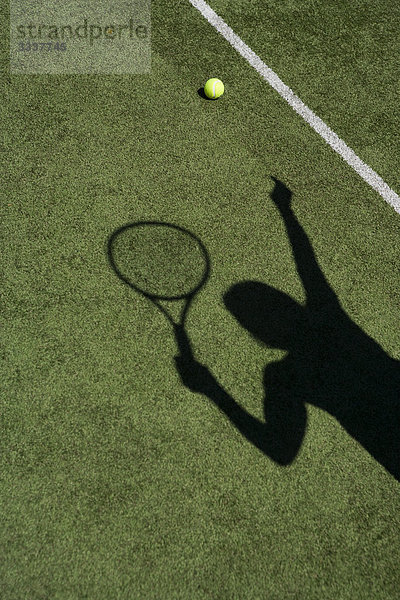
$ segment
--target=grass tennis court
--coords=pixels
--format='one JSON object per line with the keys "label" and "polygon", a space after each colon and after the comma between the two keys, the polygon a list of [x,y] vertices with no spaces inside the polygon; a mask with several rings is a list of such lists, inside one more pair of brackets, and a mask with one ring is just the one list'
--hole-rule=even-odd
{"label": "grass tennis court", "polygon": [[[186,0],[152,2],[152,70],[147,75],[13,75],[7,71],[8,45],[2,40],[2,94],[1,313],[1,374],[0,597],[6,600],[231,600],[392,600],[400,596],[400,521],[400,215],[358,176],[290,107]],[[353,3],[326,1],[279,2],[211,0],[210,5],[288,86],[398,193],[398,36],[400,10],[388,1]],[[114,233],[139,221],[166,222],[192,233],[204,247],[211,265],[187,312],[185,331],[193,353],[179,353],[171,324],[154,304],[118,277],[110,262],[109,242]],[[166,295],[173,296],[184,264],[201,278],[191,247],[165,244]],[[213,76],[223,79],[226,94],[213,103],[197,92]],[[149,253],[149,262],[163,255],[161,246]]]}

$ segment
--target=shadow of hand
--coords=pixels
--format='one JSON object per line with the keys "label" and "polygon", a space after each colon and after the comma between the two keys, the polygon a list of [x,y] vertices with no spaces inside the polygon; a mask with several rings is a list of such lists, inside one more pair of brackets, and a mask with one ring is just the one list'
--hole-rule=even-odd
{"label": "shadow of hand", "polygon": [[215,379],[209,370],[206,366],[187,356],[178,355],[174,358],[175,362],[176,368],[183,384],[193,392],[207,394],[214,385],[215,387]]}
{"label": "shadow of hand", "polygon": [[275,186],[271,194],[272,200],[279,210],[283,210],[289,208],[291,203],[292,193],[290,189],[285,186],[285,184],[273,176],[270,178],[275,182]]}

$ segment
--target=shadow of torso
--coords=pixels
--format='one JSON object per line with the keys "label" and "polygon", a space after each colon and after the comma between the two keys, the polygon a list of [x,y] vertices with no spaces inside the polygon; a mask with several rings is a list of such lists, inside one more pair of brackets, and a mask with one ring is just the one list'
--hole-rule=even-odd
{"label": "shadow of torso", "polygon": [[311,404],[326,411],[333,416],[350,435],[359,443],[395,477],[400,481],[400,362],[389,357],[379,345],[348,318],[338,302],[331,302],[321,311],[309,311],[308,316],[308,331],[303,344],[290,352],[285,359],[267,366],[264,373],[265,399],[265,420],[275,432],[278,440],[272,457],[281,464],[288,464],[293,461],[301,445],[306,426],[306,403]]}

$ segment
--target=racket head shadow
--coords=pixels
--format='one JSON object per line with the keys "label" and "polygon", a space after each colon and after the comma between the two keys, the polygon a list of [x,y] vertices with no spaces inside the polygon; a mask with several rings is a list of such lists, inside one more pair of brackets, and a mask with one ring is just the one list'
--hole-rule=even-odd
{"label": "racket head shadow", "polygon": [[137,221],[123,226],[114,231],[110,236],[107,243],[107,251],[109,263],[116,274],[123,282],[140,294],[152,301],[164,301],[185,300],[190,301],[194,296],[205,284],[209,277],[211,265],[209,255],[205,246],[198,236],[192,232],[178,225],[167,222],[155,221]]}

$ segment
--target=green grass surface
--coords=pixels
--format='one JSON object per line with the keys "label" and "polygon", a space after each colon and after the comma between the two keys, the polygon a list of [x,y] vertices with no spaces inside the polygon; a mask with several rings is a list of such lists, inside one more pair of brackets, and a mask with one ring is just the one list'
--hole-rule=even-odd
{"label": "green grass surface", "polygon": [[[225,306],[224,295],[239,282],[254,280],[280,290],[302,305],[306,300],[284,221],[271,198],[273,174],[293,191],[292,212],[308,238],[320,268],[350,321],[380,346],[382,365],[400,357],[399,300],[399,216],[319,138],[186,1],[156,0],[152,12],[152,73],[144,76],[4,76],[2,80],[3,173],[1,213],[2,257],[1,298],[1,373],[0,596],[6,600],[165,599],[383,600],[395,598],[400,587],[400,482],[316,400],[319,390],[306,398],[307,423],[303,441],[292,464],[280,464],[254,446],[205,394],[195,394],[183,385],[173,360],[177,351],[170,324],[157,309],[118,280],[107,259],[107,239],[119,226],[143,219],[173,222],[194,232],[208,248],[212,266],[209,280],[188,313],[187,328],[196,358],[207,366],[220,387],[258,420],[264,421],[264,370],[280,360],[287,361],[287,351],[256,341]],[[388,2],[364,3],[360,10],[343,3],[220,2],[211,5],[289,86],[397,191],[396,52],[399,11]],[[223,78],[226,92],[218,102],[207,102],[196,93],[210,75]],[[382,378],[383,370],[368,362],[369,376]],[[379,431],[375,448],[387,445],[387,431]],[[350,361],[356,376],[364,364]],[[351,357],[351,338],[344,354]]]}

